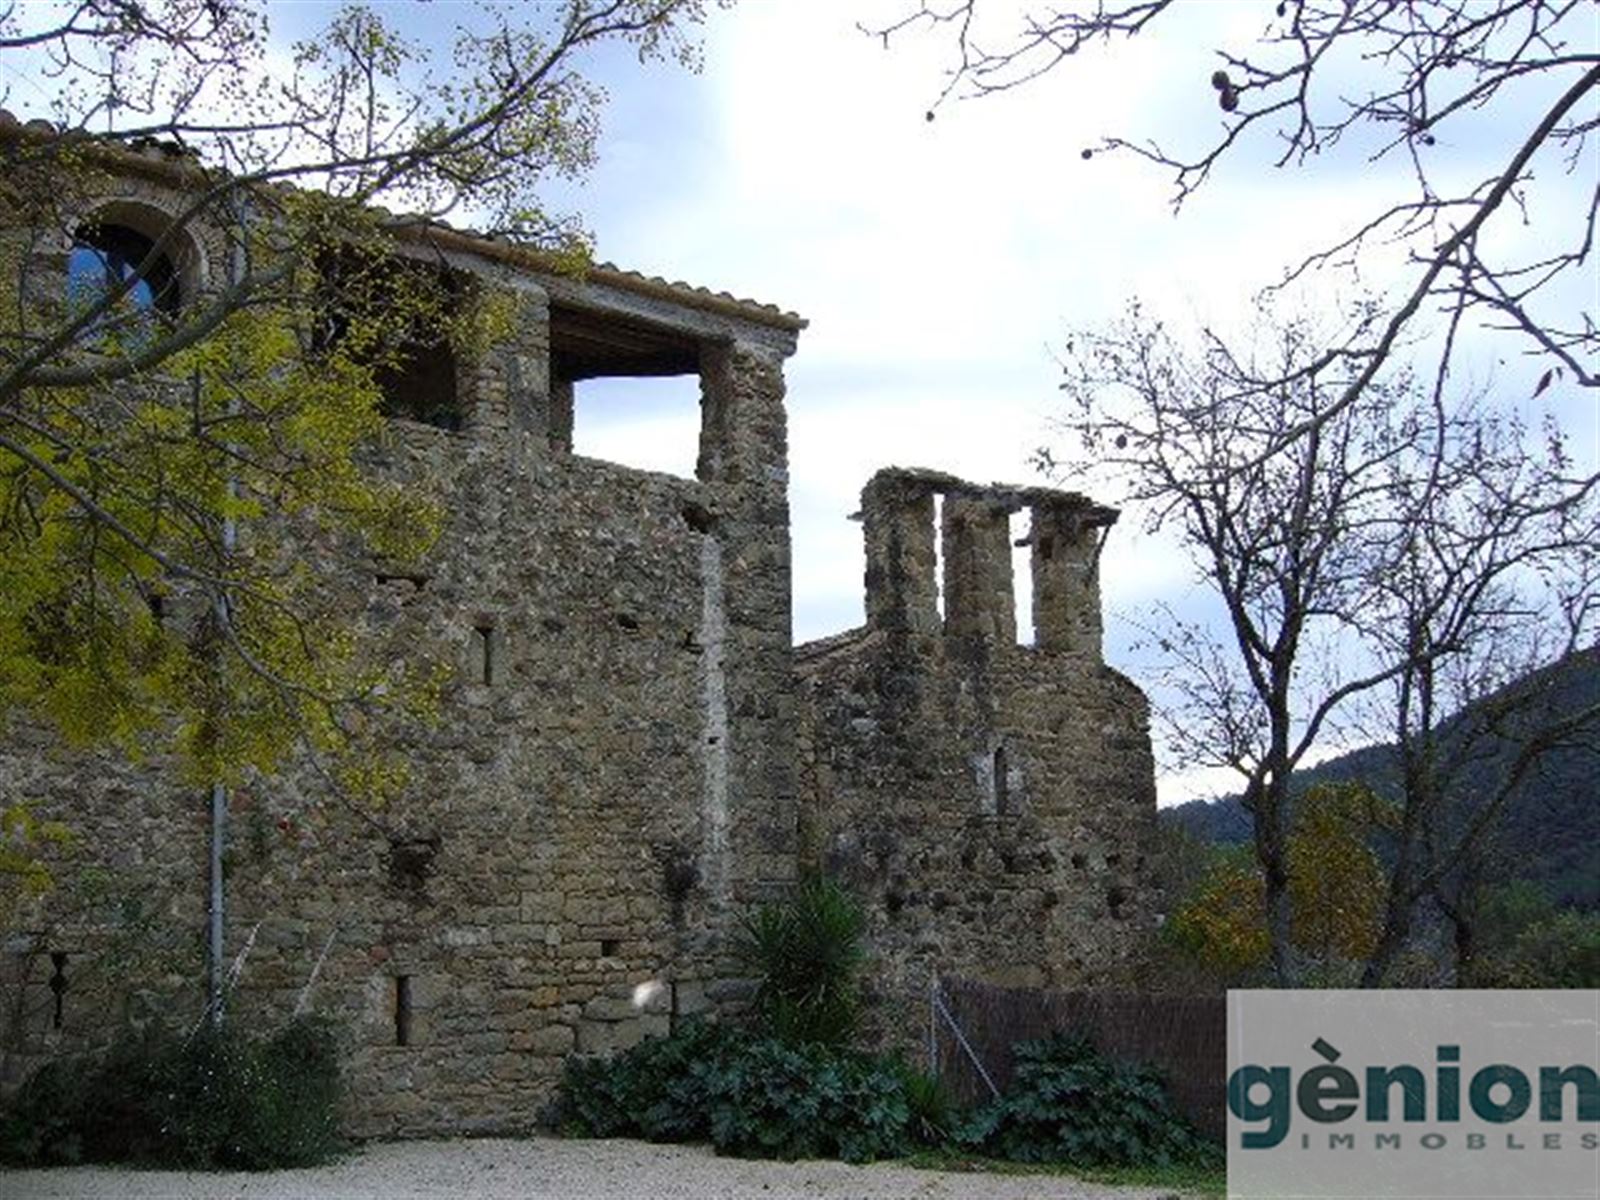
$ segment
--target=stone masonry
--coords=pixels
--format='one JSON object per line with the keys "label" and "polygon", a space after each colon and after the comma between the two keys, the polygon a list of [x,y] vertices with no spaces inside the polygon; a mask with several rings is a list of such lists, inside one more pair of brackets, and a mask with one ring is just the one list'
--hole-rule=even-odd
{"label": "stone masonry", "polygon": [[[374,1137],[522,1129],[534,1123],[567,1054],[622,1048],[691,1014],[735,1009],[748,994],[728,955],[739,917],[814,866],[845,879],[870,910],[871,971],[886,1023],[917,1024],[928,979],[937,972],[1049,985],[1111,981],[1136,955],[1151,921],[1144,865],[1155,817],[1144,698],[1100,659],[1096,561],[1113,513],[1077,496],[1034,489],[979,488],[933,472],[880,471],[864,492],[867,627],[835,639],[793,647],[783,364],[805,322],[766,306],[602,267],[577,280],[510,246],[438,228],[420,235],[430,259],[516,302],[513,329],[500,345],[456,368],[460,429],[394,419],[370,466],[438,496],[450,517],[427,559],[397,570],[342,542],[307,545],[352,625],[381,654],[447,666],[439,719],[398,733],[413,776],[403,806],[377,816],[335,804],[309,763],[231,794],[226,882],[228,954],[239,962],[231,1018],[264,1029],[306,1008],[338,1019],[348,1052],[351,1132]],[[63,749],[49,732],[12,713],[0,731],[0,793],[80,832],[58,867],[62,885],[0,935],[0,1087],[13,1086],[42,1060],[100,1048],[125,1024],[200,1017],[208,797],[162,763]],[[597,375],[699,374],[702,422],[697,478],[683,480],[572,454],[573,398]],[[1036,644],[1018,645],[1012,599],[1010,512],[1030,510]],[[106,200],[122,220],[171,207],[172,190],[153,166]],[[181,251],[205,280],[205,236]],[[934,573],[936,536],[944,549],[943,612]]]}
{"label": "stone masonry", "polygon": [[[1097,570],[1100,546],[1117,513],[1078,495],[1037,488],[980,487],[937,472],[889,469],[878,472],[862,493],[867,625],[796,649],[802,706],[800,753],[802,844],[806,863],[845,880],[866,905],[880,1030],[892,1041],[912,1041],[920,1026],[904,1017],[926,1003],[930,981],[944,973],[1005,985],[1039,987],[1129,986],[1145,947],[1155,903],[1147,866],[1155,807],[1147,705],[1138,687],[1102,662]],[[1028,511],[1035,634],[1031,644],[1019,644],[1013,591],[1010,516]]]}

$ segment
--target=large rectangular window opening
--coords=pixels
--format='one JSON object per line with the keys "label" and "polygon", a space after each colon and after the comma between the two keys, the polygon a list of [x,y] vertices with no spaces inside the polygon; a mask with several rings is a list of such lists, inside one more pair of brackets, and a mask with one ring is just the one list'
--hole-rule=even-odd
{"label": "large rectangular window opening", "polygon": [[687,335],[624,317],[556,307],[550,312],[552,391],[571,390],[570,430],[552,430],[553,440],[584,456],[686,478],[695,477],[701,430],[700,353],[698,343]]}
{"label": "large rectangular window opening", "polygon": [[577,454],[619,464],[691,479],[695,476],[700,441],[699,377],[619,378],[589,379],[574,386],[572,450]]}

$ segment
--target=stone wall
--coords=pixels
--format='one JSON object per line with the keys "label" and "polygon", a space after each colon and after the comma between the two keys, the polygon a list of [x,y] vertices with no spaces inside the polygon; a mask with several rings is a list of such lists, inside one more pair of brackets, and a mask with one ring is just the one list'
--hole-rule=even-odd
{"label": "stone wall", "polygon": [[[1149,932],[1154,791],[1144,697],[1101,661],[1097,550],[1115,514],[1080,497],[1038,489],[980,488],[931,472],[880,471],[863,493],[867,627],[794,650],[783,367],[804,322],[776,310],[602,267],[577,280],[505,245],[437,229],[420,233],[427,260],[510,302],[510,332],[484,355],[455,363],[460,432],[396,419],[368,454],[372,470],[437,498],[448,520],[423,562],[388,564],[334,535],[295,534],[338,617],[380,661],[443,672],[437,720],[394,719],[374,734],[409,763],[405,792],[381,812],[341,802],[314,760],[230,792],[225,880],[232,1020],[265,1029],[304,1009],[334,1016],[345,1033],[352,1133],[368,1136],[513,1130],[534,1122],[568,1053],[622,1048],[690,1014],[735,1009],[749,993],[728,956],[734,922],[809,866],[837,873],[867,901],[878,1027],[920,1029],[929,977],[941,971],[1012,984],[1079,986],[1122,979]],[[145,761],[71,749],[14,713],[0,731],[0,793],[78,831],[55,863],[60,885],[0,936],[0,1090],[46,1059],[100,1048],[127,1024],[201,1020],[210,788],[182,780],[158,751]],[[572,454],[574,404],[592,376],[699,373],[703,401],[697,479],[642,472]],[[1008,519],[1030,510],[1035,643],[1018,645]],[[111,216],[134,221],[174,203],[154,166],[105,198]],[[185,286],[200,295],[220,281],[223,243],[200,230],[182,252]],[[31,279],[59,284],[67,246],[30,259]]]}
{"label": "stone wall", "polygon": [[[938,973],[1016,986],[1079,987],[1128,983],[1152,930],[1154,897],[1148,869],[1155,810],[1147,705],[1140,690],[1101,660],[1098,551],[1115,513],[1076,495],[1040,489],[982,488],[930,471],[884,470],[863,491],[867,626],[796,649],[803,715],[800,739],[803,837],[808,862],[846,880],[867,905],[871,990],[881,1001],[876,1026],[889,1041],[914,1042],[926,1025],[928,983]],[[1018,644],[1013,594],[1010,514],[1029,510],[1035,633],[1032,644]]]}
{"label": "stone wall", "polygon": [[[411,781],[392,808],[374,813],[343,806],[308,760],[230,795],[227,883],[227,952],[240,961],[231,1019],[266,1028],[304,1007],[337,1017],[348,1041],[351,1131],[364,1136],[495,1130],[531,1125],[568,1052],[622,1047],[686,1014],[738,1001],[725,958],[729,924],[743,906],[786,885],[795,874],[795,770],[783,358],[793,350],[797,322],[726,312],[614,281],[549,277],[450,245],[450,265],[518,299],[513,334],[480,361],[460,364],[461,433],[396,420],[370,457],[374,470],[437,496],[449,518],[427,559],[396,569],[341,541],[308,540],[303,551],[380,660],[443,665],[446,679],[437,721],[396,725]],[[13,716],[0,743],[0,794],[34,800],[37,816],[67,821],[81,836],[58,865],[62,886],[4,937],[0,979],[0,1076],[13,1083],[44,1058],[102,1046],[126,1020],[191,1024],[200,1017],[209,788],[183,784],[159,757],[143,764],[62,749],[47,732]],[[552,371],[552,301],[598,326],[663,340],[699,364],[704,418],[698,480],[639,471],[570,454],[573,382]]]}

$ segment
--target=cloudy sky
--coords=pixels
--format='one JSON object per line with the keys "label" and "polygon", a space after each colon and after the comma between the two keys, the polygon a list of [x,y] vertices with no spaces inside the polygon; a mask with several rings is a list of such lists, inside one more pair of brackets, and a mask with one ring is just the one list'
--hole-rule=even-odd
{"label": "cloudy sky", "polygon": [[[749,0],[709,17],[700,74],[607,51],[587,66],[609,92],[598,167],[583,186],[554,197],[583,214],[603,261],[780,305],[811,321],[788,368],[796,637],[805,641],[862,621],[860,525],[848,521],[864,481],[881,465],[931,466],[977,480],[1035,482],[1028,455],[1043,443],[1070,450],[1050,425],[1059,397],[1053,353],[1072,328],[1107,322],[1135,295],[1176,320],[1238,328],[1256,289],[1405,190],[1404,164],[1370,163],[1358,144],[1302,170],[1273,170],[1271,144],[1245,144],[1176,216],[1167,175],[1128,156],[1080,155],[1107,133],[1159,138],[1167,148],[1195,150],[1219,133],[1222,117],[1209,83],[1216,45],[1246,46],[1272,14],[1263,0],[1217,0],[1181,8],[1143,37],[1079,59],[1027,87],[994,98],[946,104],[931,123],[923,115],[942,85],[951,45],[941,37],[904,36],[889,50],[859,30],[904,12],[912,0]],[[578,392],[576,447],[581,453],[691,475],[699,421],[695,380],[593,381]],[[1206,612],[1206,593],[1174,547],[1148,536],[1131,513],[1113,533],[1103,563],[1108,659],[1147,684],[1131,626],[1161,600],[1188,614]],[[1439,165],[1481,179],[1525,132],[1540,94],[1530,85],[1472,126],[1471,142],[1438,145]],[[1566,188],[1548,188],[1526,224],[1505,221],[1502,238],[1530,240],[1566,217],[1597,173],[1592,155]],[[411,37],[445,46],[462,7],[445,1],[422,9],[378,4]],[[1593,401],[1554,390],[1543,401],[1561,404],[1583,454],[1600,454],[1600,421]],[[272,4],[276,32],[287,40],[328,18],[331,4]],[[1525,398],[1527,366],[1486,350],[1472,368]],[[1361,63],[1331,62],[1328,81],[1358,91]],[[1570,287],[1571,306],[1597,309],[1593,276]],[[1391,279],[1397,260],[1368,272],[1369,286]],[[1168,800],[1192,787],[1188,776],[1163,787]]]}
{"label": "cloudy sky", "polygon": [[[1147,126],[1200,105],[1198,136],[1210,131],[1209,58],[1152,42],[1007,97],[945,107],[931,124],[922,115],[939,88],[945,47],[929,39],[904,41],[889,53],[854,27],[859,6],[758,2],[714,18],[699,78],[663,69],[614,81],[601,162],[579,202],[596,233],[601,258],[791,307],[812,321],[789,368],[798,639],[845,629],[861,620],[860,527],[845,520],[870,472],[887,463],[938,467],[977,480],[1031,480],[1028,454],[1050,438],[1059,375],[1050,355],[1070,327],[1110,316],[1132,295],[1158,297],[1201,315],[1241,303],[1303,239],[1296,233],[1331,203],[1312,188],[1290,198],[1247,181],[1204,197],[1175,221],[1165,178],[1128,160],[1081,158],[1081,150],[1120,122]],[[650,382],[579,399],[579,449],[683,473],[693,464],[694,384]],[[1191,586],[1172,554],[1153,551],[1130,523],[1112,539],[1104,576],[1112,613]]]}

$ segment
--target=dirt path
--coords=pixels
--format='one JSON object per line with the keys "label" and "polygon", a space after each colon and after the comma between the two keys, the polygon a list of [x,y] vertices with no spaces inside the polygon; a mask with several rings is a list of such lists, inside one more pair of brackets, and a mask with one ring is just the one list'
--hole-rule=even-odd
{"label": "dirt path", "polygon": [[329,1167],[262,1174],[200,1174],[75,1168],[40,1171],[0,1171],[0,1195],[9,1200],[124,1200],[297,1200],[320,1197],[354,1200],[460,1200],[471,1197],[562,1200],[583,1197],[791,1200],[827,1197],[854,1200],[989,1198],[996,1200],[1087,1200],[1097,1197],[1152,1200],[1172,1194],[1162,1190],[1108,1188],[1056,1177],[942,1173],[889,1166],[854,1167],[834,1162],[769,1163],[716,1157],[708,1148],[653,1145],[634,1141],[571,1141],[536,1137],[528,1140],[463,1140],[380,1144]]}

